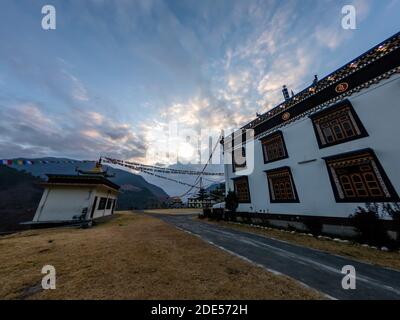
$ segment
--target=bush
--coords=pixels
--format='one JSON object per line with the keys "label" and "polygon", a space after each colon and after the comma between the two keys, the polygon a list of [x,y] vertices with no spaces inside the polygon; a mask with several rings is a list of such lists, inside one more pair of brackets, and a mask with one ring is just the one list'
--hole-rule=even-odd
{"label": "bush", "polygon": [[207,218],[210,217],[211,213],[211,209],[207,208],[204,208],[202,213],[203,217],[203,218]]}
{"label": "bush", "polygon": [[271,224],[268,219],[263,218],[261,223],[259,224],[263,227],[267,227],[270,228],[271,226]]}
{"label": "bush", "polygon": [[233,213],[229,211],[225,211],[223,217],[224,220],[229,221],[236,221],[236,214]]}
{"label": "bush", "polygon": [[383,245],[387,245],[390,241],[379,214],[379,205],[375,204],[366,204],[366,208],[358,207],[357,211],[352,215],[350,215],[350,219],[353,226],[356,230],[358,234],[359,241],[372,245],[382,246]]}
{"label": "bush", "polygon": [[394,203],[392,204],[388,203],[383,205],[383,211],[388,214],[392,218],[393,224],[393,232],[394,230],[397,234],[397,242],[399,242],[400,244],[400,203]]}
{"label": "bush", "polygon": [[323,225],[320,219],[315,217],[311,217],[313,218],[309,218],[305,219],[304,224],[309,232],[315,236],[321,235],[323,227]]}
{"label": "bush", "polygon": [[295,231],[293,232],[297,232],[299,231],[294,225],[290,224],[288,224],[287,229],[287,230],[291,232]]}
{"label": "bush", "polygon": [[229,191],[225,199],[225,205],[226,209],[232,212],[236,212],[237,207],[238,209],[239,202],[238,204],[238,199],[235,193],[231,191]]}
{"label": "bush", "polygon": [[212,219],[214,219],[218,221],[219,221],[223,218],[224,210],[225,209],[220,208],[216,208],[212,210],[212,214],[211,215]]}

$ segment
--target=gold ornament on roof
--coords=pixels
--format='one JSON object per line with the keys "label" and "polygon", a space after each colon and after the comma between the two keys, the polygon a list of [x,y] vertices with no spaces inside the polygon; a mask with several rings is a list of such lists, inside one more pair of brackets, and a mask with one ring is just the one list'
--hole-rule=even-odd
{"label": "gold ornament on roof", "polygon": [[348,87],[349,89],[349,84],[345,82],[338,84],[335,89],[336,92],[338,93],[342,93],[346,91],[347,91]]}
{"label": "gold ornament on roof", "polygon": [[102,173],[104,172],[101,163],[97,162],[96,162],[95,166],[90,170],[90,172],[95,173]]}
{"label": "gold ornament on roof", "polygon": [[290,113],[289,112],[285,112],[282,116],[282,118],[285,122],[286,121],[290,118]]}

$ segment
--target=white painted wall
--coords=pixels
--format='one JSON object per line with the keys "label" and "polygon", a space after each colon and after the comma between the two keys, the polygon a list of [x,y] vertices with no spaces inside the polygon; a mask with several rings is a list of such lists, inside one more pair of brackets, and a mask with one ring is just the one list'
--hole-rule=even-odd
{"label": "white painted wall", "polygon": [[[94,219],[104,216],[111,215],[112,213],[112,207],[109,209],[99,210],[98,208],[100,200],[103,197],[109,199],[109,198],[114,199],[115,199],[116,202],[116,193],[114,192],[108,193],[108,190],[104,189],[99,189],[96,191],[96,195],[98,198],[96,206],[96,210],[94,211],[93,218]],[[91,211],[91,207],[89,210],[88,216],[90,216]]]}
{"label": "white painted wall", "polygon": [[82,214],[82,209],[90,206],[90,202],[94,189],[62,186],[58,187],[47,187],[44,192],[33,221],[53,221],[72,220],[73,216]]}
{"label": "white painted wall", "polygon": [[87,217],[90,217],[94,199],[96,195],[98,198],[95,209],[93,218],[109,215],[112,213],[112,209],[99,210],[97,209],[101,197],[117,198],[117,192],[112,191],[109,195],[107,189],[96,187],[92,188],[88,187],[64,186],[50,186],[45,189],[33,220],[37,222],[52,221],[68,221],[72,220],[74,216],[81,216],[83,208],[88,208]]}
{"label": "white painted wall", "polygon": [[[319,149],[311,120],[306,117],[280,128],[284,136],[289,158],[268,164],[264,164],[260,140],[255,140],[255,170],[249,177],[249,184],[252,204],[239,204],[238,212],[266,212],[271,213],[346,217],[350,214],[354,213],[355,209],[364,203],[337,203],[330,182],[326,165],[322,157],[330,156],[366,148],[372,148],[397,192],[400,193],[400,145],[399,141],[400,133],[400,75],[396,75],[391,78],[351,96],[349,99],[369,135],[368,137],[325,148]],[[283,166],[290,166],[300,203],[270,204],[267,180],[265,171]],[[232,165],[225,165],[226,189],[233,190],[233,182],[230,178],[237,177],[232,171]],[[317,158],[317,161],[299,165],[298,162]]]}

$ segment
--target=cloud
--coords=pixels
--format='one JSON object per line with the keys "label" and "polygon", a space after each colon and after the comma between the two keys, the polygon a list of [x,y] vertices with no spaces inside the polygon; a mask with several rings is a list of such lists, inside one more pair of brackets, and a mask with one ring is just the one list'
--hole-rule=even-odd
{"label": "cloud", "polygon": [[[177,158],[165,157],[172,150],[167,148],[168,141],[159,137],[166,137],[171,123],[177,123],[183,132],[193,130],[197,132],[209,130],[218,134],[222,128],[227,132],[239,128],[254,118],[257,112],[268,110],[283,100],[281,90],[283,83],[295,90],[308,82],[312,83],[313,73],[313,63],[316,59],[316,55],[308,48],[314,40],[307,38],[307,42],[296,34],[291,34],[292,21],[296,15],[296,6],[290,3],[278,8],[271,14],[260,15],[260,6],[252,7],[249,19],[250,23],[256,22],[244,42],[228,43],[223,57],[219,60],[210,62],[212,71],[210,75],[208,85],[204,87],[194,96],[187,99],[183,99],[162,107],[158,119],[145,122],[142,127],[150,156],[147,161],[157,159],[164,163],[170,163]],[[186,142],[184,137],[174,142],[172,148],[173,152]],[[237,20],[243,19],[243,16],[237,16]],[[202,147],[208,149],[207,144]],[[218,69],[218,73],[213,72]]]}
{"label": "cloud", "polygon": [[264,111],[273,107],[283,100],[282,92],[281,91],[284,84],[288,86],[289,90],[300,90],[306,81],[306,78],[310,78],[309,84],[311,84],[312,77],[311,70],[312,70],[313,54],[304,48],[299,47],[296,51],[286,52],[282,53],[276,58],[274,66],[264,75],[258,85],[258,91],[264,101],[266,101],[266,105]]}
{"label": "cloud", "polygon": [[225,57],[226,55],[226,60],[225,69],[229,69],[231,64],[232,58],[232,50],[229,48],[226,52]]}
{"label": "cloud", "polygon": [[358,21],[362,21],[366,19],[368,16],[370,12],[372,3],[372,0],[355,0],[351,3],[355,6],[356,9],[356,13]]}
{"label": "cloud", "polygon": [[[296,92],[310,85],[314,75],[325,65],[341,65],[340,55],[335,55],[355,33],[341,30],[341,4],[333,1],[311,2],[266,0],[242,1],[200,1],[188,3],[183,1],[123,0],[112,2],[104,0],[65,3],[55,0],[63,9],[55,35],[41,31],[21,32],[19,37],[9,36],[5,28],[0,28],[0,35],[4,44],[0,53],[0,84],[0,148],[1,154],[75,156],[80,158],[95,157],[100,153],[126,159],[142,160],[151,163],[168,161],[163,155],[147,156],[167,148],[163,141],[171,122],[177,122],[182,133],[207,129],[217,132],[221,129],[239,128],[255,117],[256,112],[266,111],[282,101],[281,87],[285,84]],[[16,1],[0,22],[6,25],[18,19],[17,30],[28,30],[37,23],[30,11],[36,4],[29,5],[24,12]],[[358,22],[368,18],[373,3],[369,0],[349,1],[356,6]],[[174,142],[176,147],[187,142],[184,136]]]}
{"label": "cloud", "polygon": [[80,101],[87,101],[89,100],[88,93],[87,89],[86,89],[81,80],[80,80],[69,72],[63,69],[60,71],[70,80],[71,90],[71,95],[73,99]]}
{"label": "cloud", "polygon": [[39,90],[44,96],[55,99],[68,105],[85,102],[89,100],[88,90],[80,79],[66,68],[71,65],[61,58],[52,57],[48,58],[44,56],[32,54],[31,55],[17,44],[12,44],[3,50],[0,50],[0,56],[6,68],[6,74],[15,81],[19,82],[21,86],[26,86],[31,90]]}
{"label": "cloud", "polygon": [[[334,50],[340,47],[344,41],[350,39],[353,35],[354,30],[348,29],[350,30],[343,29],[341,24],[344,16],[341,11],[340,7],[336,8],[337,14],[333,16],[337,16],[337,19],[332,21],[328,19],[327,20],[323,19],[322,22],[317,25],[315,29],[314,36],[316,40],[321,46],[329,48],[330,50]],[[356,24],[357,26],[364,20],[368,17],[370,10],[371,4],[371,0],[355,0],[346,4],[354,6],[356,14]]]}
{"label": "cloud", "polygon": [[317,28],[315,33],[315,37],[319,44],[323,46],[327,47],[332,50],[335,49],[340,46],[343,41],[344,41],[346,37],[348,37],[349,32],[350,31],[341,29],[325,28],[321,27]]}
{"label": "cloud", "polygon": [[91,121],[97,125],[101,125],[104,121],[105,117],[101,114],[97,112],[93,111],[89,111],[88,110],[87,115]]}
{"label": "cloud", "polygon": [[[187,148],[188,142],[192,149],[202,152],[202,161],[208,158],[209,146],[209,138],[211,138],[213,147],[217,142],[222,129],[227,134],[238,128],[254,116],[248,104],[240,98],[236,100],[232,97],[215,97],[211,95],[200,95],[185,102],[176,103],[164,109],[157,119],[141,124],[141,130],[143,134],[147,152],[144,161],[147,163],[153,163],[157,161],[166,164],[172,164],[178,160],[194,163],[199,160],[197,151],[188,156]],[[219,157],[219,150],[215,155]]]}
{"label": "cloud", "polygon": [[227,78],[227,86],[229,91],[234,94],[238,94],[239,93],[245,95],[248,91],[250,89],[252,77],[250,72],[246,70],[246,71],[239,72],[236,74],[229,74]]}
{"label": "cloud", "polygon": [[61,118],[57,115],[45,115],[44,107],[37,103],[31,102],[15,103],[8,106],[2,105],[0,109],[0,157],[5,158],[19,156],[38,157],[43,156],[58,155],[80,158],[97,159],[101,154],[126,159],[130,159],[144,157],[146,146],[140,133],[135,133],[133,128],[128,123],[121,123],[93,112],[77,111]]}

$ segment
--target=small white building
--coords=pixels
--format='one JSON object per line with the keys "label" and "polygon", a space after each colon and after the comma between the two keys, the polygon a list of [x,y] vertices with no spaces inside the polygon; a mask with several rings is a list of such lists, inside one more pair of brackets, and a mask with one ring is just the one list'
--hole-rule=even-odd
{"label": "small white building", "polygon": [[70,175],[48,174],[48,181],[42,184],[45,188],[40,202],[34,217],[32,224],[61,223],[66,223],[82,221],[88,221],[105,216],[112,215],[116,206],[119,186],[107,179],[107,173],[102,171],[101,164],[98,163],[92,171],[88,172],[78,171],[78,175]]}

